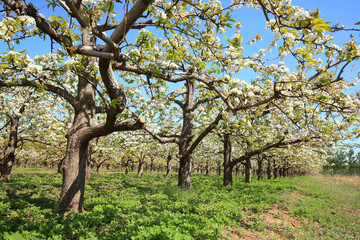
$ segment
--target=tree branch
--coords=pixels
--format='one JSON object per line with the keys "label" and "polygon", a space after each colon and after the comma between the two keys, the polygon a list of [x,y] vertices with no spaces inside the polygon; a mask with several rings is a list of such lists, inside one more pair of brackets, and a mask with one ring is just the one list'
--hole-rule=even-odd
{"label": "tree branch", "polygon": [[71,38],[62,34],[52,27],[42,15],[38,13],[38,12],[35,7],[30,4],[28,6],[24,1],[20,0],[12,1],[14,0],[2,0],[9,8],[19,15],[25,15],[30,16],[34,18],[36,23],[36,26],[45,33],[61,45],[65,47],[64,48],[68,50],[73,45],[72,42]]}
{"label": "tree branch", "polygon": [[219,113],[215,120],[200,134],[187,150],[180,158],[185,158],[191,154],[198,145],[203,139],[204,138],[215,128],[222,118],[223,118],[222,113]]}
{"label": "tree branch", "polygon": [[174,143],[178,144],[179,142],[179,138],[175,137],[169,137],[169,138],[166,136],[160,136],[160,135],[155,133],[148,128],[146,127],[148,126],[144,126],[143,129],[148,133],[155,139],[159,141],[159,142],[163,144],[166,143]]}

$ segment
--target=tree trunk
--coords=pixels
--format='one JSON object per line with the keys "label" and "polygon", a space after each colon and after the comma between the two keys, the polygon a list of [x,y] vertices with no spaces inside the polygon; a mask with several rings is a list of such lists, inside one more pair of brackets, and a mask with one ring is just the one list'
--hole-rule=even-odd
{"label": "tree trunk", "polygon": [[190,187],[191,183],[191,156],[188,156],[184,158],[180,158],[180,164],[178,176],[178,185],[180,188],[187,189]]}
{"label": "tree trunk", "polygon": [[93,162],[92,164],[91,160],[90,158],[87,162],[86,169],[86,180],[91,180],[93,177]]}
{"label": "tree trunk", "polygon": [[272,160],[268,159],[267,171],[267,175],[268,179],[272,179],[272,166],[271,161]]}
{"label": "tree trunk", "polygon": [[221,175],[221,162],[219,161],[217,165],[217,173],[220,177]]}
{"label": "tree trunk", "polygon": [[211,169],[210,165],[210,161],[207,161],[206,170],[206,176],[209,176],[210,174]]}
{"label": "tree trunk", "polygon": [[86,180],[91,180],[93,177],[93,169],[94,163],[95,159],[94,161],[95,156],[94,151],[93,152],[92,147],[89,147],[88,160],[87,159],[86,172]]}
{"label": "tree trunk", "polygon": [[138,170],[137,176],[138,178],[142,178],[143,171],[144,167],[145,154],[143,153],[141,153],[141,155],[139,159]]}
{"label": "tree trunk", "polygon": [[252,178],[251,171],[251,158],[246,158],[245,165],[245,182],[247,183],[251,183]]}
{"label": "tree trunk", "polygon": [[153,175],[154,169],[154,158],[155,157],[151,156],[150,170],[150,174]]}
{"label": "tree trunk", "polygon": [[186,103],[182,106],[183,114],[183,122],[180,140],[179,141],[179,148],[180,162],[178,176],[178,186],[184,189],[188,189],[191,184],[191,176],[192,172],[191,165],[192,157],[189,153],[188,156],[184,156],[187,151],[190,147],[192,139],[193,123],[193,119],[190,115],[192,110],[188,110],[193,107],[194,101],[193,97],[194,91],[194,83],[188,80],[185,85],[187,89]]}
{"label": "tree trunk", "polygon": [[172,155],[169,153],[167,157],[167,173],[165,177],[168,178],[172,177],[171,176],[171,172],[172,168],[171,164],[172,166]]}
{"label": "tree trunk", "polygon": [[59,210],[62,215],[70,211],[82,212],[84,210],[83,206],[85,185],[86,169],[86,165],[88,158],[88,143],[81,143],[76,135],[71,135],[68,140],[66,156],[65,157],[63,171],[63,182],[61,190],[59,206]]}
{"label": "tree trunk", "polygon": [[[10,177],[13,164],[15,157],[14,153],[10,153],[5,159],[2,159],[2,163],[0,166],[0,182],[10,182]],[[15,152],[15,149],[14,150]]]}
{"label": "tree trunk", "polygon": [[[78,92],[77,99],[79,103],[75,109],[75,115],[73,124],[66,135],[68,140],[67,145],[63,168],[63,182],[60,195],[59,210],[61,214],[65,214],[69,211],[83,211],[83,205],[86,174],[86,167],[88,159],[89,149],[89,140],[84,140],[81,131],[83,128],[92,126],[96,111],[95,96],[95,90],[97,83],[96,79],[92,73],[86,71],[86,69],[79,69],[78,86]],[[82,34],[82,45],[92,46],[96,45],[96,37],[86,34]],[[82,64],[85,66],[90,66],[96,63],[96,59],[92,57],[88,57],[83,60]]]}
{"label": "tree trunk", "polygon": [[259,181],[263,181],[263,168],[262,164],[263,162],[263,158],[260,156],[259,155],[257,161],[258,165],[257,172],[258,179]]}
{"label": "tree trunk", "polygon": [[276,167],[274,167],[273,171],[274,179],[277,179],[278,177],[278,168]]}
{"label": "tree trunk", "polygon": [[[10,118],[10,131],[8,144],[3,152],[0,156],[0,182],[10,182],[10,178],[12,167],[15,161],[15,151],[17,147],[18,135],[18,129],[19,121],[20,117],[15,114],[7,114]],[[24,112],[26,106],[22,106],[19,111],[20,114]]]}
{"label": "tree trunk", "polygon": [[236,176],[237,175],[241,174],[240,173],[240,166],[236,166],[235,169]]}
{"label": "tree trunk", "polygon": [[129,173],[130,163],[131,160],[129,158],[126,162],[125,169],[125,174],[127,175]]}
{"label": "tree trunk", "polygon": [[224,133],[223,144],[224,142],[224,150],[223,154],[224,160],[223,166],[224,168],[223,185],[226,186],[232,186],[233,182],[233,178],[232,174],[233,170],[232,157],[232,148],[231,144],[230,135],[229,133]]}
{"label": "tree trunk", "polygon": [[97,165],[97,175],[101,175],[102,173],[102,168],[103,164],[101,163]]}

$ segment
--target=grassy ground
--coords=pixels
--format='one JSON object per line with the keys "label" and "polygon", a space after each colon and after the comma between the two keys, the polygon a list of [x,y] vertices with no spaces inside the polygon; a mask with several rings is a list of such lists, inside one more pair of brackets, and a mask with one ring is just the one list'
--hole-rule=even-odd
{"label": "grassy ground", "polygon": [[11,183],[0,183],[0,239],[357,239],[360,234],[360,183],[355,180],[312,176],[283,179],[245,184],[242,177],[236,177],[234,186],[225,189],[221,184],[223,180],[218,176],[206,177],[197,173],[193,178],[191,189],[185,192],[176,187],[176,176],[166,180],[161,173],[151,176],[146,173],[142,179],[137,179],[135,174],[105,173],[101,176],[97,176],[86,184],[85,201],[86,213],[72,213],[64,217],[57,214],[57,202],[61,185],[61,176],[50,170],[16,170]]}

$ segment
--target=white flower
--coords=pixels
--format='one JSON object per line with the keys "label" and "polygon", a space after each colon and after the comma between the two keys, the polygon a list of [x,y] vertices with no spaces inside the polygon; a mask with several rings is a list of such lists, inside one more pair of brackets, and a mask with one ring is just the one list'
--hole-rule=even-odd
{"label": "white flower", "polygon": [[160,18],[165,19],[163,20],[167,19],[167,16],[165,12],[161,12],[160,14]]}
{"label": "white flower", "polygon": [[83,0],[82,3],[84,6],[90,7],[94,5],[95,3],[95,1],[93,0]]}

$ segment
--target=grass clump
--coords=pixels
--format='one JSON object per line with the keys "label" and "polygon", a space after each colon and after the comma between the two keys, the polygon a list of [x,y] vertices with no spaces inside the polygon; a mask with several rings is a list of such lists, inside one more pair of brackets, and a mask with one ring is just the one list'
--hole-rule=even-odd
{"label": "grass clump", "polygon": [[236,175],[233,187],[223,187],[221,176],[206,177],[199,174],[193,175],[191,188],[185,191],[177,187],[177,178],[164,178],[162,174],[152,175],[145,174],[143,178],[139,180],[134,173],[127,174],[105,173],[87,182],[85,196],[85,213],[71,213],[64,217],[57,213],[57,203],[61,186],[61,176],[53,173],[32,173],[20,172],[14,175],[10,183],[0,183],[0,239],[223,239],[247,235],[272,238],[311,239],[321,237],[329,239],[355,239],[360,232],[358,218],[359,200],[358,196],[359,186],[333,182],[327,178],[305,177],[258,181],[248,184],[244,183],[243,178]]}
{"label": "grass clump", "polygon": [[57,214],[57,202],[61,185],[60,175],[41,173],[33,173],[29,174],[19,173],[13,176],[11,183],[0,183],[0,212],[2,217],[0,221],[3,230],[0,234],[0,238],[9,239],[23,238],[30,239],[171,239],[222,239],[222,229],[233,226],[248,226],[249,224],[245,219],[245,211],[257,212],[277,201],[278,195],[286,190],[292,189],[291,180],[256,182],[249,184],[243,183],[243,179],[235,179],[235,186],[226,188],[221,185],[222,179],[218,176],[207,177],[196,174],[193,178],[192,187],[187,191],[177,188],[176,176],[170,179],[164,178],[160,175],[146,175],[140,180],[133,174],[106,174],[98,176],[86,183],[85,213],[71,213],[65,218]]}
{"label": "grass clump", "polygon": [[339,181],[335,178],[327,177],[321,177],[306,176],[294,178],[294,184],[296,187],[296,192],[289,194],[284,198],[291,213],[296,216],[304,222],[303,226],[303,230],[307,235],[319,237],[327,239],[357,239],[360,235],[360,182],[356,183],[349,181]]}

